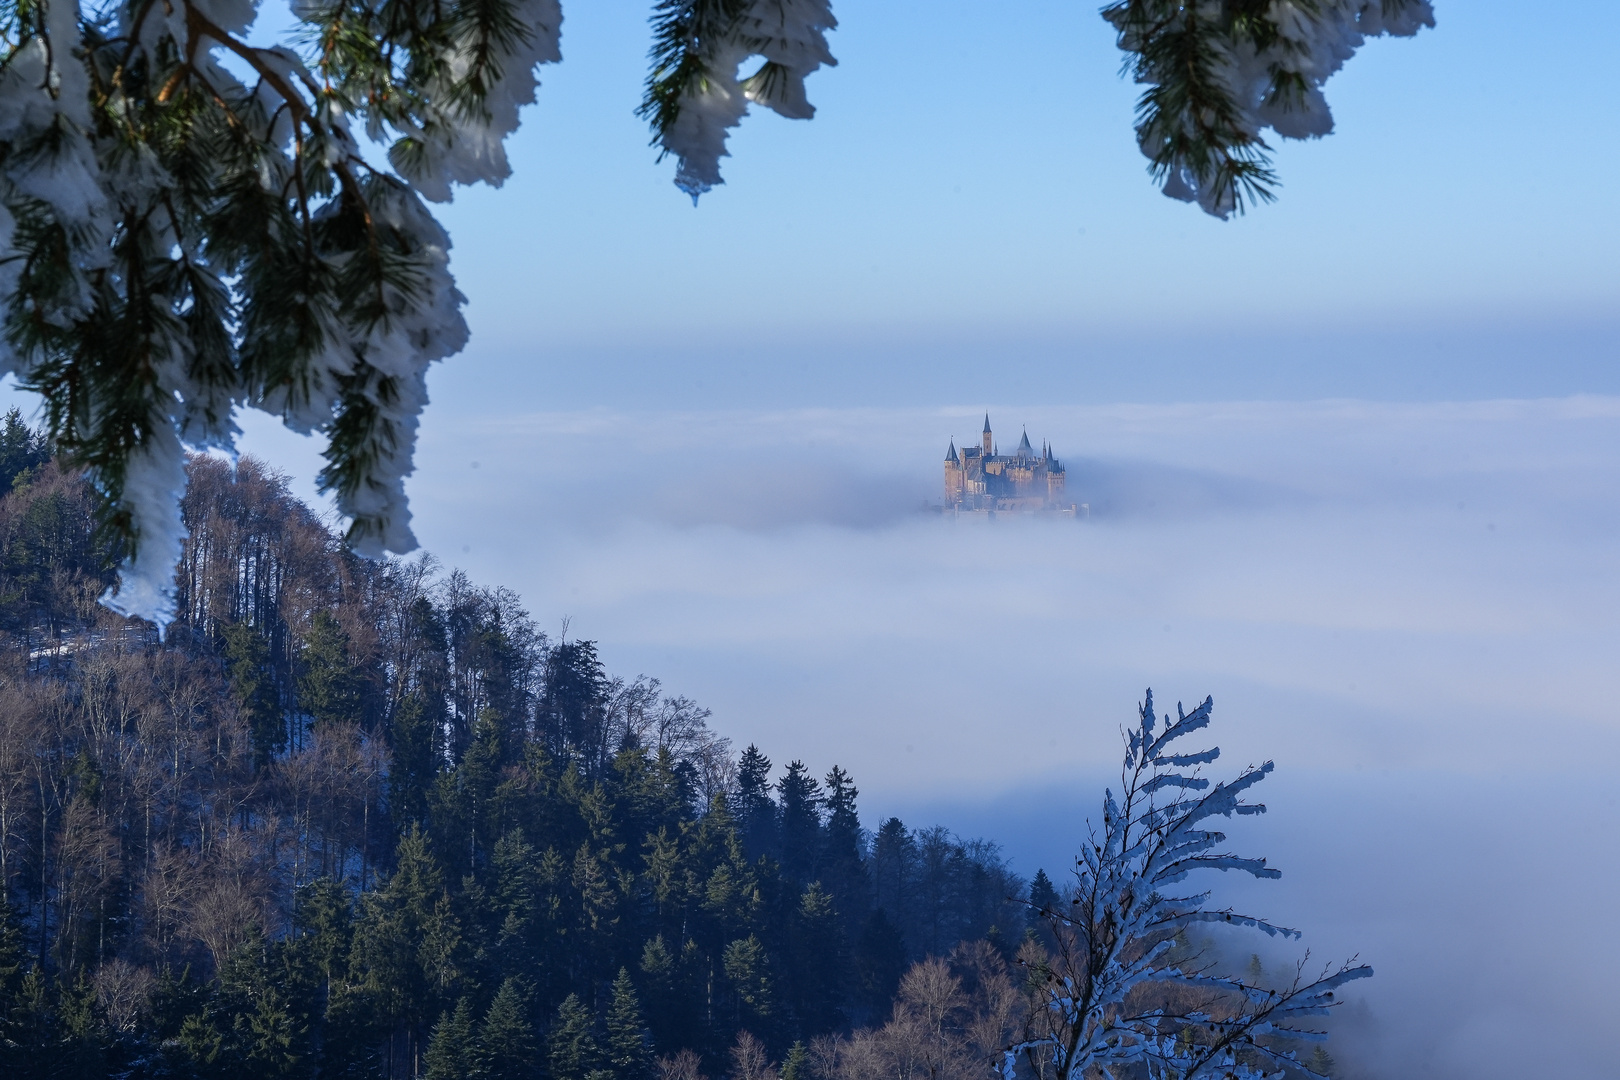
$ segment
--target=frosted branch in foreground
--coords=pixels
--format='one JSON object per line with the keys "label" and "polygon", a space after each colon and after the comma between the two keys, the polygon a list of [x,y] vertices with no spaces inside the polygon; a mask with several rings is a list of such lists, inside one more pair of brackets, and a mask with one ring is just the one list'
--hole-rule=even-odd
{"label": "frosted branch in foreground", "polygon": [[1226,909],[1207,908],[1211,893],[1180,888],[1194,872],[1234,871],[1265,879],[1281,876],[1263,860],[1219,851],[1226,834],[1207,826],[1212,818],[1263,814],[1265,805],[1246,801],[1245,794],[1273,770],[1271,761],[1245,770],[1234,779],[1212,784],[1197,769],[1218,759],[1218,748],[1176,754],[1173,743],[1209,725],[1212,700],[1159,726],[1149,690],[1136,726],[1128,732],[1120,795],[1105,792],[1101,832],[1093,830],[1075,866],[1075,883],[1065,903],[1038,909],[1057,951],[1041,969],[1034,972],[1039,1003],[1023,1039],[1005,1050],[1001,1070],[1004,1080],[1017,1080],[1021,1067],[1031,1075],[1077,1080],[1095,1076],[1208,1077],[1259,1080],[1292,1070],[1315,1076],[1296,1056],[1293,1044],[1326,1039],[1325,1032],[1299,1023],[1330,1012],[1344,983],[1371,976],[1372,968],[1349,961],[1307,979],[1303,960],[1290,986],[1267,987],[1219,974],[1191,950],[1178,950],[1178,934],[1199,923],[1222,923],[1295,939],[1300,932]]}

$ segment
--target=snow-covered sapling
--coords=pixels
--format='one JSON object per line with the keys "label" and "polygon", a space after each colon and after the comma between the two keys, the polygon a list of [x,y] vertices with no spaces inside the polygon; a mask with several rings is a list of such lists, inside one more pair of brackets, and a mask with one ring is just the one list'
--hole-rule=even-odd
{"label": "snow-covered sapling", "polygon": [[1301,961],[1291,985],[1278,989],[1221,973],[1191,950],[1176,948],[1177,934],[1199,923],[1219,923],[1297,939],[1299,932],[1229,910],[1208,907],[1210,892],[1189,890],[1182,884],[1198,871],[1235,871],[1266,879],[1281,876],[1263,860],[1219,852],[1226,834],[1207,827],[1211,818],[1264,813],[1264,805],[1245,801],[1244,794],[1273,770],[1272,762],[1245,769],[1236,779],[1212,784],[1199,768],[1218,759],[1219,748],[1179,753],[1175,743],[1208,725],[1213,700],[1158,726],[1149,690],[1136,726],[1128,732],[1120,795],[1106,792],[1101,829],[1094,828],[1076,864],[1074,888],[1063,899],[1032,907],[1048,925],[1057,950],[1034,976],[1039,1002],[1023,1039],[1006,1050],[1001,1067],[1005,1080],[1017,1080],[1020,1072],[1047,1080],[1144,1075],[1155,1080],[1219,1077],[1242,1080],[1315,1073],[1295,1052],[1300,1040],[1320,1042],[1326,1033],[1298,1023],[1330,1013],[1342,984],[1372,975],[1371,968],[1351,960],[1308,980]]}

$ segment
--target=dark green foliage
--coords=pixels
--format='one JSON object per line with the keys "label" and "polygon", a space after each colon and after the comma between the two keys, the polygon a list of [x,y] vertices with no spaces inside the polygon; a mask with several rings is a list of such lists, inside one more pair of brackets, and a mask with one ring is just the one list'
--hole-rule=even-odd
{"label": "dark green foliage", "polygon": [[458,1001],[453,1012],[444,1013],[434,1027],[424,1060],[426,1080],[464,1080],[474,1073],[473,1015],[468,999],[462,996]]}
{"label": "dark green foliage", "polygon": [[548,1043],[549,1080],[586,1080],[599,1070],[602,1056],[594,1031],[594,1016],[581,1002],[577,994],[570,993],[563,1001],[557,1011]]}
{"label": "dark green foliage", "polygon": [[509,977],[503,981],[478,1029],[473,1059],[473,1075],[481,1080],[526,1080],[537,1073],[538,1049],[534,1028],[528,1014],[528,995],[517,977]]}
{"label": "dark green foliage", "polygon": [[808,1049],[802,1040],[794,1042],[790,1048],[780,1071],[780,1080],[811,1080],[811,1073]]}
{"label": "dark green foliage", "polygon": [[276,754],[286,750],[287,738],[269,644],[255,628],[243,623],[231,623],[224,628],[222,654],[232,687],[253,742],[255,767],[262,770]]}
{"label": "dark green foliage", "polygon": [[780,826],[781,859],[784,875],[801,884],[815,877],[820,865],[822,838],[821,806],[823,801],[819,784],[801,761],[793,761],[777,785],[780,796]]}
{"label": "dark green foliage", "polygon": [[419,694],[411,693],[396,706],[392,720],[393,760],[389,775],[389,803],[394,819],[399,823],[424,822],[433,782],[436,775],[434,713]]}
{"label": "dark green foliage", "polygon": [[708,77],[712,61],[711,48],[731,34],[739,19],[748,9],[747,0],[659,0],[652,21],[654,40],[650,55],[651,65],[638,115],[649,122],[653,132],[652,145],[658,145],[679,114],[679,100],[684,93]]}
{"label": "dark green foliage", "polygon": [[652,1064],[647,1031],[638,996],[627,969],[621,968],[612,986],[612,998],[606,1017],[606,1059],[608,1068],[616,1080],[647,1080]]}
{"label": "dark green foliage", "polygon": [[771,798],[770,774],[772,763],[755,745],[749,744],[738,761],[736,791],[732,801],[732,811],[737,821],[744,847],[750,856],[776,857],[780,848],[777,809]]}
{"label": "dark green foliage", "polygon": [[20,476],[50,460],[52,453],[48,439],[43,432],[36,433],[25,424],[18,408],[11,407],[0,422],[0,496],[9,493]]}
{"label": "dark green foliage", "polygon": [[1058,894],[1050,879],[1043,869],[1038,869],[1029,886],[1029,902],[1033,913],[1043,910],[1055,910],[1055,906],[1058,901]]}
{"label": "dark green foliage", "polygon": [[824,1034],[841,1028],[846,1018],[842,1005],[845,987],[849,985],[849,964],[841,919],[834,907],[833,897],[824,890],[819,882],[813,882],[802,894],[794,924],[792,976],[792,1003],[804,1035]]}
{"label": "dark green foliage", "polygon": [[301,672],[298,687],[300,706],[311,716],[314,727],[346,723],[354,724],[362,722],[363,692],[363,676],[351,656],[349,637],[332,614],[322,611],[315,615],[300,657]]}
{"label": "dark green foliage", "polygon": [[607,679],[593,641],[561,642],[547,654],[545,688],[540,700],[536,720],[550,754],[558,761],[576,761],[589,776],[599,776],[607,761],[618,748],[604,745],[602,713],[606,703]]}
{"label": "dark green foliage", "polygon": [[880,907],[869,914],[861,930],[855,953],[855,976],[861,1004],[871,1019],[881,1019],[888,1010],[907,964],[907,951],[901,933]]}

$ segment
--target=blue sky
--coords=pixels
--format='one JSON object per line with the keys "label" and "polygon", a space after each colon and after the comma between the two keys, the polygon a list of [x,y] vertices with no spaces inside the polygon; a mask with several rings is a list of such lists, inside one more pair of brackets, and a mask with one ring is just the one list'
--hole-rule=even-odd
{"label": "blue sky", "polygon": [[995,370],[1058,402],[1348,396],[1430,400],[1617,390],[1617,217],[1608,187],[1617,168],[1613,121],[1620,103],[1604,44],[1620,32],[1620,8],[1595,2],[1561,5],[1556,20],[1499,0],[1439,4],[1437,31],[1369,43],[1328,86],[1338,126],[1331,138],[1280,147],[1281,201],[1227,223],[1161,197],[1148,182],[1129,124],[1136,88],[1121,78],[1110,31],[1089,4],[1021,2],[992,9],[949,0],[928,6],[842,2],[832,44],[841,64],[810,79],[818,116],[809,123],[756,114],[733,136],[724,185],[693,209],[649,150],[636,106],[647,37],[642,7],[626,4],[567,7],[563,64],[545,71],[541,94],[512,143],[515,176],[502,190],[465,190],[445,212],[475,335],[467,354],[434,374],[433,390],[447,409],[951,404]]}

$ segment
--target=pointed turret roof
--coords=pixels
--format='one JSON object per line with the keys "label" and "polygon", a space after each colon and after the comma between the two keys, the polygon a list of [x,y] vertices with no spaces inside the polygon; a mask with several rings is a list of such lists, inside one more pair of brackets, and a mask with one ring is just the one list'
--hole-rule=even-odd
{"label": "pointed turret roof", "polygon": [[991,428],[988,413],[986,413],[984,422],[983,433],[991,433]]}
{"label": "pointed turret roof", "polygon": [[954,439],[952,439],[946,456],[945,461],[953,463],[959,463],[959,458],[954,443]]}
{"label": "pointed turret roof", "polygon": [[1028,457],[1033,455],[1033,448],[1027,436],[1027,429],[1023,434],[1017,450],[1018,455]]}

